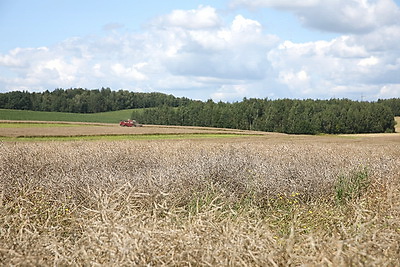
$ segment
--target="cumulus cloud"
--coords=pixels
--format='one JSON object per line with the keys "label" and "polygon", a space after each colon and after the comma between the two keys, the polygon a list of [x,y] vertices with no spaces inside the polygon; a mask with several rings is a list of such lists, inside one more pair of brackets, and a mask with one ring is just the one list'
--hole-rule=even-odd
{"label": "cumulus cloud", "polygon": [[332,0],[328,1],[316,0],[305,0],[301,1],[293,0],[234,0],[232,3],[233,6],[243,6],[251,8],[267,7],[290,11],[296,15],[302,24],[311,28],[324,31],[343,33],[349,33],[358,34],[370,32],[381,26],[388,25],[399,24],[399,20],[400,12],[398,6],[391,0]]}
{"label": "cumulus cloud", "polygon": [[398,25],[394,25],[384,26],[374,31],[367,34],[361,35],[356,35],[352,36],[352,41],[363,44],[367,50],[375,52],[382,51],[387,51],[389,52],[394,51],[398,51],[399,48],[398,43],[400,39],[400,24]]}
{"label": "cumulus cloud", "polygon": [[357,65],[363,67],[367,67],[377,65],[379,63],[379,59],[377,57],[371,56],[372,57],[365,58],[360,60]]}
{"label": "cumulus cloud", "polygon": [[186,41],[175,54],[171,55],[166,59],[166,63],[171,72],[176,75],[181,75],[199,77],[209,77],[238,80],[249,79],[261,79],[265,74],[267,64],[266,55],[269,48],[273,47],[279,39],[275,36],[262,34],[261,24],[254,20],[246,19],[243,16],[237,15],[229,27],[223,27],[213,31],[190,31],[185,34]]}
{"label": "cumulus cloud", "polygon": [[295,94],[308,94],[311,88],[310,85],[310,77],[306,70],[303,69],[296,72],[292,70],[282,71],[279,74],[279,81],[284,84]]}
{"label": "cumulus cloud", "polygon": [[[280,83],[284,84],[296,95],[306,97],[307,95],[315,97],[319,95],[332,96],[343,96],[350,97],[362,94],[367,94],[373,97],[374,91],[377,92],[387,84],[395,84],[400,83],[400,79],[398,73],[400,73],[400,50],[394,50],[392,51],[377,49],[378,44],[376,43],[373,50],[369,49],[367,45],[362,42],[363,38],[352,36],[342,36],[329,41],[320,41],[304,43],[294,43],[287,41],[283,43],[275,49],[270,50],[268,57],[274,68],[279,71],[278,79]],[[398,87],[388,86],[389,90]]]}
{"label": "cumulus cloud", "polygon": [[130,66],[127,67],[119,63],[118,63],[111,65],[111,69],[116,76],[122,78],[129,80],[136,81],[146,80],[149,78],[144,74],[139,71],[143,67],[147,65],[147,63],[142,63],[134,64]]}
{"label": "cumulus cloud", "polygon": [[212,28],[220,26],[221,22],[220,18],[217,13],[215,8],[208,6],[201,6],[197,9],[187,10],[175,10],[171,13],[167,15],[159,17],[153,21],[153,25],[165,27],[174,27],[190,29],[197,29]]}

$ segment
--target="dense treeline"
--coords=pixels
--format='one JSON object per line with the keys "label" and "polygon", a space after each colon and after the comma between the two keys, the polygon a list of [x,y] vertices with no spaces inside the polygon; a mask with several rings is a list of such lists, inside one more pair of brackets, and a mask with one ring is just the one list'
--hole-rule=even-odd
{"label": "dense treeline", "polygon": [[244,99],[240,102],[230,103],[220,102],[216,103],[211,100],[205,102],[176,97],[160,93],[144,93],[130,92],[126,90],[113,91],[109,88],[90,90],[79,88],[73,89],[59,89],[37,93],[32,93],[25,91],[14,91],[0,94],[0,108],[11,109],[81,113],[91,113],[112,111],[125,109],[148,108],[143,110],[136,111],[132,114],[133,118],[147,124],[157,124],[191,126],[204,126],[278,132],[302,134],[331,133],[329,134],[349,133],[394,132],[394,116],[400,116],[400,98],[385,99],[374,102],[359,102],[346,99],[316,100],[297,100],[283,99],[279,100],[259,99]]}
{"label": "dense treeline", "polygon": [[155,107],[165,105],[173,107],[181,105],[186,105],[190,100],[186,98],[178,98],[173,96],[160,93],[146,93],[130,92],[126,90],[113,91],[109,88],[103,88],[100,90],[90,90],[79,88],[73,89],[56,89],[52,92],[46,91],[38,93],[32,93],[25,91],[14,91],[0,94],[0,108],[25,110],[42,111],[67,112],[74,113],[90,113],[103,112],[127,109]]}
{"label": "dense treeline", "polygon": [[396,116],[400,116],[400,98],[394,98],[390,99],[380,99],[376,102],[384,104],[389,107],[392,111],[395,117]]}
{"label": "dense treeline", "polygon": [[326,100],[293,100],[287,99],[277,100],[245,99],[241,102],[231,103],[220,102],[216,103],[211,100],[206,102],[194,101],[185,106],[173,107],[164,106],[142,111],[133,112],[132,117],[144,123],[153,124],[197,126],[205,126],[251,130],[278,132],[297,134],[308,134],[327,133],[331,134],[352,133],[393,132],[395,123],[391,108],[382,103],[358,102],[345,99],[341,100],[336,99]]}

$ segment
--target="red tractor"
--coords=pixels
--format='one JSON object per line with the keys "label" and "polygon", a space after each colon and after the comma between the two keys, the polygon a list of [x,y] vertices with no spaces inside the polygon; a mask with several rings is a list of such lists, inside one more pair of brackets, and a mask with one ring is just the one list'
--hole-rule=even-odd
{"label": "red tractor", "polygon": [[134,120],[123,120],[125,121],[120,121],[120,126],[125,127],[142,127],[143,125],[138,123]]}

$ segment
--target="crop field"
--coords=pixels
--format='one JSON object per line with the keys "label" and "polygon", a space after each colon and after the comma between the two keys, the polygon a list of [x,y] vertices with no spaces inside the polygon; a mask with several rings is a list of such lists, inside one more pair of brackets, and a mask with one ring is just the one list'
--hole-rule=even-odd
{"label": "crop field", "polygon": [[[234,135],[254,135],[276,137],[288,136],[288,135],[277,133],[268,133],[256,131],[250,131],[231,129],[212,128],[204,127],[176,126],[144,125],[144,127],[120,127],[118,121],[113,123],[74,122],[62,121],[37,121],[15,120],[0,120],[0,140],[67,140],[76,140],[80,138],[93,140],[98,139],[119,140],[124,139],[143,139],[145,135],[151,139],[162,139],[163,136],[169,139],[177,136],[180,138],[183,134],[187,137],[215,136],[216,137],[231,137]],[[359,136],[392,137],[400,137],[395,134],[359,134],[357,135],[340,135],[351,137]],[[397,117],[396,133],[400,134],[400,117]]]}
{"label": "crop field", "polygon": [[96,140],[105,139],[109,140],[138,139],[158,139],[191,138],[214,137],[231,137],[245,135],[269,135],[273,136],[281,134],[239,130],[199,127],[160,126],[154,125],[145,125],[142,127],[120,127],[118,122],[113,124],[105,123],[54,122],[38,121],[12,121],[0,120],[0,141],[37,140],[76,140],[85,139]]}
{"label": "crop field", "polygon": [[[0,266],[62,266],[66,265],[91,266],[157,266],[161,265],[182,266],[315,266],[400,266],[400,134],[340,136],[296,136],[280,134],[255,134],[237,135],[227,130],[208,130],[197,128],[162,127],[123,128],[108,125],[34,125],[11,125],[0,127],[1,134],[10,133],[7,140],[0,141]],[[114,134],[124,131],[132,136],[135,131],[181,135],[188,134],[186,139],[101,140],[83,141],[36,141],[32,136],[84,136],[91,133]],[[196,134],[218,135],[222,133],[233,134],[224,138],[192,138]],[[31,141],[19,141],[18,136],[31,136]],[[20,130],[30,134],[21,135],[13,130]]]}

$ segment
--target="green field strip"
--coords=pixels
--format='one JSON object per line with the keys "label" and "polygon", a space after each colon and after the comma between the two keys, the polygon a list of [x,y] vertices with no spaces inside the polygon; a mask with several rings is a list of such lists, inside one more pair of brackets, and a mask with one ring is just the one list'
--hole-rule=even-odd
{"label": "green field strip", "polygon": [[256,135],[236,134],[138,134],[134,135],[98,135],[76,136],[41,136],[19,137],[0,137],[0,141],[16,142],[21,141],[25,142],[34,141],[96,141],[100,140],[109,141],[140,140],[160,140],[183,139],[190,139],[213,138],[224,138],[245,137],[254,136]]}
{"label": "green field strip", "polygon": [[137,111],[142,109],[132,109],[116,111],[97,113],[89,113],[85,114],[77,113],[47,112],[39,111],[17,110],[4,109],[0,109],[0,120],[15,120],[38,121],[55,121],[78,122],[117,123],[121,120],[129,119],[131,117],[133,110]]}

